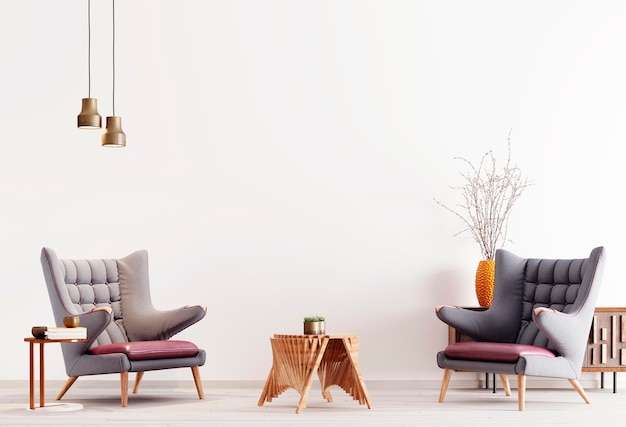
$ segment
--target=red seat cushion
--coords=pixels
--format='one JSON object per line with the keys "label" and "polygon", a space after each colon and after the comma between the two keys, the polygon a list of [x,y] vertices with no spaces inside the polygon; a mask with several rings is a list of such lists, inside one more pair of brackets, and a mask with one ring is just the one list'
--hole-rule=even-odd
{"label": "red seat cushion", "polygon": [[156,341],[146,341],[126,342],[107,344],[94,347],[89,350],[91,354],[96,355],[118,353],[122,353],[126,354],[129,360],[142,360],[187,357],[197,356],[199,350],[197,346],[191,342],[178,340],[158,340]]}
{"label": "red seat cushion", "polygon": [[444,351],[445,355],[452,359],[475,360],[499,362],[514,362],[521,356],[536,356],[555,357],[554,353],[548,349],[530,345],[510,343],[478,342],[459,342],[449,345]]}

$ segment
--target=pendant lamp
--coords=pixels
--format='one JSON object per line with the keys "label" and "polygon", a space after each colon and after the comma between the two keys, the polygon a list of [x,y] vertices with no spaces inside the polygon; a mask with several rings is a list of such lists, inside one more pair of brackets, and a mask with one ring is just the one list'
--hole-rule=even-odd
{"label": "pendant lamp", "polygon": [[79,129],[97,129],[101,128],[102,119],[97,109],[97,98],[91,98],[91,17],[91,0],[88,0],[88,98],[82,98],[82,108],[80,113],[77,118],[77,124]]}
{"label": "pendant lamp", "polygon": [[113,38],[113,59],[112,63],[113,65],[112,104],[112,108],[113,112],[112,116],[108,116],[106,119],[106,129],[102,137],[102,146],[107,147],[125,147],[126,143],[126,136],[121,127],[121,117],[115,115],[115,0],[112,0],[113,8],[113,32],[112,30]]}

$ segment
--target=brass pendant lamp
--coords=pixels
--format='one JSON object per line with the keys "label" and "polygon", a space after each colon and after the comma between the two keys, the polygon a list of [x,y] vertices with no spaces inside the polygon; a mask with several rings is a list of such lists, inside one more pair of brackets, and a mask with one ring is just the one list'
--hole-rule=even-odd
{"label": "brass pendant lamp", "polygon": [[91,98],[91,6],[91,0],[88,0],[88,98],[82,98],[82,108],[80,113],[77,118],[77,124],[79,129],[97,129],[101,128],[102,119],[97,109],[97,98]]}
{"label": "brass pendant lamp", "polygon": [[115,115],[115,0],[112,0],[113,8],[113,65],[113,76],[112,93],[113,95],[112,102],[113,115],[106,118],[106,129],[102,137],[102,147],[125,147],[126,143],[126,136],[121,127],[121,117]]}

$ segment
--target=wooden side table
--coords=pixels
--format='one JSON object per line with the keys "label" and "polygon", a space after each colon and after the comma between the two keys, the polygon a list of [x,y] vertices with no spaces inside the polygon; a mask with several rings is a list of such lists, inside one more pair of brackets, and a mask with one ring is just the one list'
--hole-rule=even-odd
{"label": "wooden side table", "polygon": [[[39,344],[39,366],[40,370],[39,375],[39,393],[40,397],[39,408],[45,408],[45,379],[44,381],[45,368],[44,345],[48,343],[59,343],[82,342],[88,341],[85,339],[41,339],[32,337],[28,337],[23,340],[29,343],[30,351],[30,372],[29,379],[30,395],[29,409],[34,410],[36,409],[35,405],[34,384],[35,381],[34,376],[35,372],[34,365],[34,348],[35,344]],[[82,405],[81,406],[74,409],[81,409]]]}
{"label": "wooden side table", "polygon": [[294,388],[301,396],[295,412],[300,413],[307,405],[308,395],[315,375],[317,374],[321,384],[322,396],[329,402],[333,402],[329,389],[333,385],[337,385],[361,404],[367,404],[368,409],[372,408],[370,398],[358,366],[358,352],[360,340],[358,336],[350,334],[340,335],[286,335],[276,334],[270,338],[273,356],[273,364],[257,405],[260,406],[278,396],[288,388]]}

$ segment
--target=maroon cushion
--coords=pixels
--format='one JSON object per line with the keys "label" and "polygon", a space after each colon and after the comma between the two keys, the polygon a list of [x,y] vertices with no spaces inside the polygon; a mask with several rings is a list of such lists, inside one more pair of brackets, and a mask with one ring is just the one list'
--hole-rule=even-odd
{"label": "maroon cushion", "polygon": [[96,355],[118,353],[122,353],[126,354],[129,360],[139,360],[158,359],[196,356],[199,351],[198,347],[191,342],[178,340],[159,340],[157,341],[147,341],[125,342],[108,344],[94,347],[89,350],[91,354]]}
{"label": "maroon cushion", "polygon": [[476,342],[461,342],[450,344],[444,351],[446,356],[453,359],[476,360],[499,362],[514,362],[521,356],[536,356],[555,357],[554,353],[546,348],[529,345],[510,343]]}

